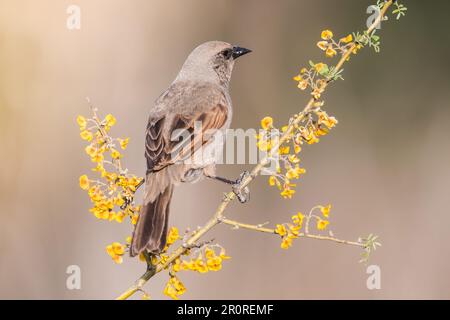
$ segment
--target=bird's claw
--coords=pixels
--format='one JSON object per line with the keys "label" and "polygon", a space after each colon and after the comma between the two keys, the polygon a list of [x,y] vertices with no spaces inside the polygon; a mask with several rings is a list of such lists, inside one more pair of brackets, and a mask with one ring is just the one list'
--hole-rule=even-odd
{"label": "bird's claw", "polygon": [[250,174],[248,171],[244,171],[232,186],[232,189],[240,203],[245,203],[249,201],[250,199],[250,191],[247,185],[245,187],[241,189],[241,185],[242,181],[246,179]]}

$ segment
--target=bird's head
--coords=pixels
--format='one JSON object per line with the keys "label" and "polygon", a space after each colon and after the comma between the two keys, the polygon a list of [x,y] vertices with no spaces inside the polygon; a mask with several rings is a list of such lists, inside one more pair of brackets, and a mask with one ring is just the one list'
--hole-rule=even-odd
{"label": "bird's head", "polygon": [[219,82],[221,84],[227,86],[229,82],[236,59],[246,54],[251,52],[251,50],[220,41],[210,41],[200,45],[193,50],[186,60],[180,73],[178,78],[193,79],[201,79],[207,81]]}

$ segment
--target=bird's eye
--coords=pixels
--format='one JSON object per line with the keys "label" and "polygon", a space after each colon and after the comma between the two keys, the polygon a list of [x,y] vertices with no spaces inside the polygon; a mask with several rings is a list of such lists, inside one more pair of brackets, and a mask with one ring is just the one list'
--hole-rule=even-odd
{"label": "bird's eye", "polygon": [[222,56],[226,59],[230,59],[232,55],[232,49],[226,49],[221,52]]}

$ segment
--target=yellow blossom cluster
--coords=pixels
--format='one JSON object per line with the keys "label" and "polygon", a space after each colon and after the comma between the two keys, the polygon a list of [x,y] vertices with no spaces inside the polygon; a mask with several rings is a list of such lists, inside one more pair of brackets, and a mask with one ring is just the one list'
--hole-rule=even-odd
{"label": "yellow blossom cluster", "polygon": [[315,208],[319,208],[322,214],[322,218],[321,216],[313,216],[316,218],[317,222],[316,226],[318,230],[324,230],[328,227],[329,223],[329,219],[328,221],[330,211],[331,209],[331,204],[330,204],[326,206],[319,206]]}
{"label": "yellow blossom cluster", "polygon": [[[283,249],[287,249],[291,247],[293,240],[298,238],[303,235],[309,233],[309,225],[313,217],[316,222],[316,226],[317,230],[321,231],[326,230],[329,224],[329,216],[331,208],[331,205],[323,206],[319,205],[311,209],[310,213],[306,216],[299,212],[291,217],[291,222],[281,224],[277,224],[274,230],[275,233],[281,236],[282,240],[280,247]],[[322,216],[316,215],[315,216],[314,212],[316,209],[320,209]],[[304,233],[301,233],[303,226],[305,230]]]}
{"label": "yellow blossom cluster", "polygon": [[176,242],[176,241],[180,239],[179,231],[178,228],[174,227],[172,227],[169,231],[168,233],[166,245],[166,250],[167,250],[169,246]]}
{"label": "yellow blossom cluster", "polygon": [[283,249],[287,249],[292,246],[292,243],[294,239],[298,238],[303,225],[303,223],[305,216],[300,212],[291,217],[292,223],[280,224],[276,225],[275,232],[282,237],[281,248]]}
{"label": "yellow blossom cluster", "polygon": [[[324,89],[325,84],[327,83],[327,79],[330,75],[330,67],[326,64],[322,62],[316,63],[310,61],[310,68],[302,68],[299,74],[294,77],[294,81],[298,82],[298,88],[302,90],[306,90],[309,86],[311,89],[311,94],[316,100],[320,99]],[[323,76],[324,78],[318,77]]]}
{"label": "yellow blossom cluster", "polygon": [[[170,272],[171,276],[165,288],[164,293],[165,294],[175,300],[187,290],[178,278],[176,274],[181,271],[193,271],[204,274],[210,271],[218,271],[222,269],[222,261],[231,258],[226,255],[224,248],[218,245],[210,246],[207,245],[199,249],[197,253],[193,252],[192,255],[189,249],[185,254],[187,256],[196,256],[188,260],[182,260],[182,258],[177,258],[170,266]],[[160,260],[155,262],[155,264],[164,263],[167,261],[168,256],[164,255],[160,255]],[[219,247],[221,252],[217,255],[215,247]]]}
{"label": "yellow blossom cluster", "polygon": [[109,245],[106,247],[106,251],[111,257],[115,263],[120,264],[123,262],[123,256],[125,252],[126,246],[118,242],[113,242],[113,243]]}
{"label": "yellow blossom cluster", "polygon": [[[271,153],[272,158],[276,157],[278,164],[274,173],[269,178],[269,185],[278,187],[283,198],[290,199],[295,193],[296,184],[291,181],[296,180],[307,171],[300,166],[300,160],[299,155],[302,150],[302,145],[305,143],[311,145],[319,142],[319,137],[326,135],[330,129],[336,126],[337,121],[334,117],[330,116],[318,106],[311,113],[301,124],[293,126],[285,126],[278,130],[273,126],[273,118],[267,117],[261,120],[262,133],[257,135],[257,145],[260,150]],[[288,137],[280,146],[279,142],[280,134]],[[274,146],[278,146],[278,150],[272,150]]]}
{"label": "yellow blossom cluster", "polygon": [[[95,109],[93,109],[93,116],[89,118],[79,115],[76,120],[80,130],[80,137],[89,144],[85,147],[85,152],[94,164],[92,170],[97,177],[90,177],[86,174],[81,175],[79,179],[79,185],[82,190],[86,191],[91,201],[92,205],[89,211],[98,219],[122,223],[127,216],[131,223],[136,224],[140,207],[135,205],[134,197],[137,189],[141,184],[143,180],[134,175],[128,174],[128,170],[124,169],[121,162],[122,155],[119,150],[125,150],[129,142],[129,138],[120,138],[114,139],[108,134],[117,121],[113,115],[109,114],[102,119],[98,117]],[[106,247],[106,251],[116,263],[122,263],[124,253],[132,239],[129,237],[125,246],[117,241]]]}
{"label": "yellow blossom cluster", "polygon": [[318,42],[317,45],[322,51],[324,51],[327,57],[332,58],[338,54],[338,52],[344,54],[353,43],[353,36],[354,35],[350,34],[338,40],[337,42],[334,38],[333,32],[329,30],[324,30],[321,34],[321,41]]}
{"label": "yellow blossom cluster", "polygon": [[165,288],[164,290],[164,294],[170,297],[175,300],[176,300],[180,299],[178,297],[182,295],[186,292],[186,288],[182,282],[181,282],[177,276],[173,275],[172,275],[167,283]]}
{"label": "yellow blossom cluster", "polygon": [[[299,74],[293,78],[298,84],[298,88],[305,91],[309,86],[311,89],[311,94],[315,100],[319,100],[327,83],[333,80],[342,79],[341,73],[343,69],[336,71],[335,67],[330,67],[325,63],[321,62],[317,63],[310,61],[310,67],[301,69]],[[332,58],[336,56],[339,53],[343,55],[350,49],[354,55],[364,46],[355,40],[352,34],[340,38],[337,42],[334,38],[334,33],[330,30],[323,30],[321,34],[321,39],[316,45],[323,51],[327,57]]]}
{"label": "yellow blossom cluster", "polygon": [[185,260],[177,259],[173,265],[172,271],[177,272],[181,270],[186,270],[195,271],[201,273],[206,273],[209,271],[217,271],[221,270],[222,266],[222,261],[225,260],[230,259],[230,257],[226,255],[225,251],[222,247],[218,256],[213,247],[207,246],[200,251],[196,257],[189,260]]}
{"label": "yellow blossom cluster", "polygon": [[85,148],[85,151],[95,165],[92,171],[97,173],[99,177],[95,179],[90,178],[85,174],[79,178],[79,184],[81,188],[87,192],[94,206],[89,211],[97,218],[103,220],[115,221],[121,223],[125,217],[129,217],[132,223],[136,223],[140,206],[134,206],[134,194],[142,179],[130,174],[122,168],[121,161],[122,155],[117,149],[125,150],[129,142],[129,138],[124,138],[114,139],[107,134],[117,121],[115,117],[109,114],[101,121],[94,112],[93,118],[86,118],[80,115],[76,118],[80,129],[80,137],[89,143]]}

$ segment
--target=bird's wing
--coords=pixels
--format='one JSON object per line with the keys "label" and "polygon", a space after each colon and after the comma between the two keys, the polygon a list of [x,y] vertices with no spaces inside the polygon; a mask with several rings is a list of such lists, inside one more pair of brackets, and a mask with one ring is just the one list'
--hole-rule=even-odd
{"label": "bird's wing", "polygon": [[[176,163],[190,156],[202,146],[209,142],[214,132],[224,127],[228,117],[228,109],[226,105],[223,101],[217,101],[213,106],[209,105],[200,107],[197,104],[195,108],[185,108],[185,112],[176,113],[172,112],[155,119],[149,119],[146,135],[146,146],[147,172],[151,172],[158,171],[169,165]],[[178,139],[175,139],[173,134],[176,129],[179,134],[175,137],[182,137],[183,142]],[[207,105],[212,99],[203,99]],[[190,138],[186,140],[187,134],[190,133]],[[196,122],[201,124],[201,126],[196,125]]]}

